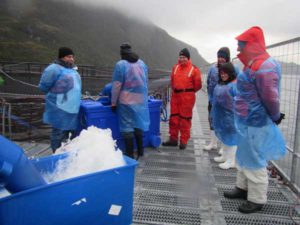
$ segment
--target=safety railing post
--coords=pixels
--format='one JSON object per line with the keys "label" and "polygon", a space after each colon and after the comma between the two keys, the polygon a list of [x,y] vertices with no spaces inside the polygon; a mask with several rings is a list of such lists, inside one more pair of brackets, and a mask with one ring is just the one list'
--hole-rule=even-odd
{"label": "safety railing post", "polygon": [[300,89],[299,91],[300,85],[300,81],[299,79],[298,97],[297,106],[296,123],[294,141],[294,146],[292,158],[291,178],[291,182],[294,183],[296,182],[297,171],[299,171],[299,167],[300,145],[300,107]]}

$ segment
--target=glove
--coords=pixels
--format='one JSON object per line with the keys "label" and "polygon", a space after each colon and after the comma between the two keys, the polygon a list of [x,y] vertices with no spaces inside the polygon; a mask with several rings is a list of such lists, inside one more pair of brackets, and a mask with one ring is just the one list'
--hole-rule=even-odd
{"label": "glove", "polygon": [[113,105],[115,106],[111,106],[111,109],[113,113],[116,113],[117,106]]}
{"label": "glove", "polygon": [[278,120],[277,120],[273,122],[277,125],[279,125],[283,119],[285,119],[285,114],[284,113],[280,113],[280,116]]}

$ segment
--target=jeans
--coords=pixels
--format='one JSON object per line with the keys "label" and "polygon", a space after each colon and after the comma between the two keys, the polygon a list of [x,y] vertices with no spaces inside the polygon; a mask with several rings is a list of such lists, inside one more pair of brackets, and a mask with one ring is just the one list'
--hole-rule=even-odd
{"label": "jeans", "polygon": [[70,140],[71,138],[72,140],[75,136],[75,131],[73,130],[63,130],[55,128],[52,129],[51,138],[51,147],[54,154],[57,148],[58,149],[61,145],[62,142],[68,139],[70,134],[71,134]]}

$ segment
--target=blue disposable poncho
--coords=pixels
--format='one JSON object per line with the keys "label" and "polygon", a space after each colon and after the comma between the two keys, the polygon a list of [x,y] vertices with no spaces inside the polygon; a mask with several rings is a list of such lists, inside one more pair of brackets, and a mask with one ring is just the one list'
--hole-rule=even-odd
{"label": "blue disposable poncho", "polygon": [[106,96],[110,99],[111,99],[111,93],[112,87],[112,83],[109,83],[105,85],[101,92],[101,95]]}
{"label": "blue disposable poncho", "polygon": [[149,116],[148,101],[148,71],[147,67],[142,60],[139,59],[136,63],[131,63],[125,60],[120,60],[116,65],[114,69],[113,77],[112,98],[112,105],[117,105],[117,112],[119,120],[120,130],[122,132],[132,132],[136,128],[146,131],[149,130],[150,120]]}
{"label": "blue disposable poncho", "polygon": [[215,86],[218,84],[219,78],[219,74],[217,64],[213,64],[209,69],[207,77],[207,84],[208,98],[210,103],[212,103],[213,98],[213,94]]}
{"label": "blue disposable poncho", "polygon": [[271,160],[275,160],[284,155],[286,150],[284,139],[280,131],[272,120],[276,120],[278,118],[279,108],[279,85],[281,77],[281,69],[279,64],[271,58],[269,58],[264,62],[263,62],[258,70],[253,71],[248,68],[239,74],[237,81],[237,94],[235,98],[235,117],[238,139],[238,149],[236,154],[238,166],[250,169],[259,169],[267,166],[267,161]]}
{"label": "blue disposable poncho", "polygon": [[[214,89],[218,83],[219,79],[219,71],[218,66],[217,64],[213,64],[209,69],[207,77],[207,84],[208,98],[210,103],[212,103],[213,97]],[[238,74],[240,71],[239,67],[235,65],[234,66],[236,74]]]}
{"label": "blue disposable poncho", "polygon": [[44,71],[41,78],[40,82],[39,87],[42,91],[46,93],[46,100],[45,111],[43,117],[43,122],[52,125],[52,127],[63,130],[75,130],[77,126],[78,120],[78,114],[80,105],[81,95],[81,81],[80,76],[76,70],[72,68],[67,68],[55,63],[48,66]]}
{"label": "blue disposable poncho", "polygon": [[227,84],[219,84],[215,87],[213,97],[212,106],[212,110],[211,112],[214,130],[216,135],[220,141],[224,144],[230,146],[237,145],[237,137],[235,125],[234,120],[234,97],[236,94],[236,80],[235,80]]}

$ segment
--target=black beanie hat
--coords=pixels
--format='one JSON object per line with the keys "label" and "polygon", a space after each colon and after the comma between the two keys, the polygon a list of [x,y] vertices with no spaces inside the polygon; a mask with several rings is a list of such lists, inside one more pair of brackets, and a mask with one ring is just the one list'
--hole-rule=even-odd
{"label": "black beanie hat", "polygon": [[181,50],[179,54],[180,57],[181,55],[187,57],[189,60],[190,58],[190,53],[188,49],[186,48],[185,48]]}
{"label": "black beanie hat", "polygon": [[217,53],[217,56],[225,59],[227,63],[228,62],[230,61],[230,51],[228,47],[223,47],[219,49]]}
{"label": "black beanie hat", "polygon": [[74,55],[73,51],[71,51],[73,50],[67,47],[61,47],[60,49],[59,47],[58,54],[58,58],[62,58],[68,55]]}
{"label": "black beanie hat", "polygon": [[120,47],[120,53],[121,55],[128,54],[132,53],[131,45],[128,43],[123,43]]}

